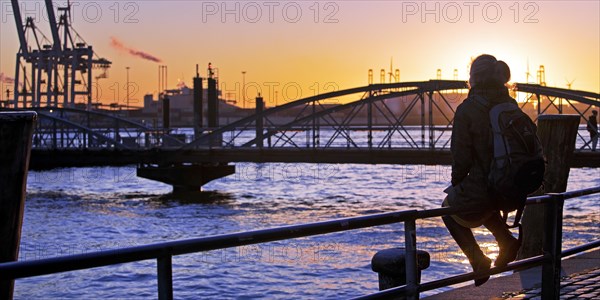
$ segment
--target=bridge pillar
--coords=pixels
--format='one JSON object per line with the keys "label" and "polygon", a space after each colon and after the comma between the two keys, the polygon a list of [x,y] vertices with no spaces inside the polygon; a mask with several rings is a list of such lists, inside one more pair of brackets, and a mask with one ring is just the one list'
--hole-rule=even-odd
{"label": "bridge pillar", "polygon": [[194,92],[193,93],[194,125],[194,138],[196,139],[200,137],[201,133],[201,129],[203,125],[203,95],[202,78],[198,75],[194,78],[193,83]]}
{"label": "bridge pillar", "polygon": [[170,126],[170,101],[169,97],[165,95],[163,99],[163,127],[165,130],[169,130]]}
{"label": "bridge pillar", "polygon": [[[256,130],[256,142],[257,140],[256,146],[259,148],[263,148],[263,137],[264,129],[263,118],[259,116],[256,120],[255,126]],[[260,115],[262,112],[264,108],[264,103],[263,99],[264,98],[259,95],[256,99],[256,115]]]}
{"label": "bridge pillar", "polygon": [[[208,85],[207,92],[207,96],[208,100],[207,105],[208,114],[207,123],[209,130],[213,130],[219,127],[219,104],[217,92],[217,84],[216,79],[212,78],[208,78],[207,81]],[[219,135],[210,140],[210,147],[219,147],[222,143],[222,139],[221,135]]]}
{"label": "bridge pillar", "polygon": [[213,180],[225,177],[235,173],[235,166],[226,164],[219,163],[219,164],[180,165],[159,166],[147,165],[138,166],[137,171],[137,176],[144,178],[161,182],[172,185],[174,194],[200,192],[203,185]]}
{"label": "bridge pillar", "polygon": [[207,106],[208,112],[208,127],[215,128],[219,126],[218,98],[217,93],[216,84],[216,80],[213,78],[208,78],[208,88],[207,92],[208,100]]}

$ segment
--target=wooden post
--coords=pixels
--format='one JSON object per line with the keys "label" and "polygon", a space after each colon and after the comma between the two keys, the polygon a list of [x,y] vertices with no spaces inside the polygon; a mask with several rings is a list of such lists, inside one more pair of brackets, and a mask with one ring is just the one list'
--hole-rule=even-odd
{"label": "wooden post", "polygon": [[[16,261],[18,257],[26,187],[27,175],[34,125],[38,115],[34,112],[0,112],[0,242],[0,262]],[[12,299],[14,281],[0,281],[0,299]]]}
{"label": "wooden post", "polygon": [[[560,193],[566,191],[567,183],[580,119],[578,115],[540,115],[538,119],[538,136],[542,144],[547,162],[546,169],[544,176],[544,182],[543,189],[538,190],[535,194],[540,195],[547,193]],[[522,259],[539,255],[543,253],[542,249],[544,232],[544,206],[538,205],[525,207],[522,220],[523,232],[523,243],[518,255],[518,259]]]}

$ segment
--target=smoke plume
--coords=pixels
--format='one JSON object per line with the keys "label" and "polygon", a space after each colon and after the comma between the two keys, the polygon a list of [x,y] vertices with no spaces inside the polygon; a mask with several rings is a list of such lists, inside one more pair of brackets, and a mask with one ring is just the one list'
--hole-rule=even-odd
{"label": "smoke plume", "polygon": [[130,54],[130,55],[158,63],[162,63],[162,60],[154,56],[143,51],[134,49],[127,46],[122,43],[121,41],[114,37],[111,37],[111,46],[116,49]]}
{"label": "smoke plume", "polygon": [[10,84],[14,84],[15,80],[14,78],[7,76],[2,72],[1,74],[0,72],[0,82],[3,83]]}

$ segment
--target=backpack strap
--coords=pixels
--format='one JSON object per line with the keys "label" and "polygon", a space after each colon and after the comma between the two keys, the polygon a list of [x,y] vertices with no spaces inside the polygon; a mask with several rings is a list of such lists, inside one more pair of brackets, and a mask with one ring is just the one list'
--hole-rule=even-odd
{"label": "backpack strap", "polygon": [[501,212],[501,216],[503,221],[509,229],[512,228],[518,228],[518,240],[521,245],[523,238],[523,232],[522,225],[520,222],[523,213],[524,207],[521,208],[517,209],[513,225],[510,225],[506,223],[508,216],[508,212],[502,211]]}
{"label": "backpack strap", "polygon": [[518,208],[516,211],[516,213],[514,221],[512,226],[509,226],[509,228],[514,228],[519,227],[520,229],[521,223],[520,225],[520,220],[521,220],[524,208]]}
{"label": "backpack strap", "polygon": [[510,228],[516,228],[520,226],[520,220],[522,216],[523,209],[521,208],[520,208],[516,210],[516,213],[515,218],[513,222],[513,225],[509,225],[507,222],[509,213],[508,211],[500,211],[500,215],[503,222],[506,223],[507,227]]}
{"label": "backpack strap", "polygon": [[518,240],[519,244],[522,244],[523,238],[523,233],[522,224],[519,223],[517,226],[518,228]]}

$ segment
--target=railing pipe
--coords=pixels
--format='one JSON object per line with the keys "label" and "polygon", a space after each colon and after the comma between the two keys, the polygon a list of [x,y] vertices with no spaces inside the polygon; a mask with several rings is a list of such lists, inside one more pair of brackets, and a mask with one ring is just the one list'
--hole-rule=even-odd
{"label": "railing pipe", "polygon": [[[462,274],[438,280],[420,284],[418,288],[418,292],[423,292],[440,288],[451,285],[473,280],[477,277],[474,272],[469,272],[471,273]],[[491,275],[497,274],[521,268],[526,268],[534,266],[544,261],[544,257],[540,255],[540,256],[533,257],[508,264],[507,266],[491,268],[488,273]],[[389,299],[392,297],[396,297],[404,295],[409,291],[407,285],[397,287],[355,298],[353,299]]]}
{"label": "railing pipe", "polygon": [[[421,211],[411,210],[340,219],[315,223],[288,226],[272,229],[266,229],[241,233],[228,234],[201,238],[167,242],[114,250],[103,251],[91,254],[84,254],[31,261],[25,261],[0,264],[0,279],[19,278],[28,277],[108,265],[156,258],[163,254],[161,249],[170,248],[171,255],[177,255],[246,245],[342,231],[389,224],[407,221],[411,218],[421,219],[465,212],[477,211],[477,208],[453,207],[447,207]],[[600,187],[564,193],[565,199],[587,195],[600,192]],[[545,203],[552,200],[550,195],[529,198],[527,205]],[[78,261],[72,264],[69,259]]]}
{"label": "railing pipe", "polygon": [[[427,218],[459,213],[469,213],[478,211],[478,207],[447,207],[422,211],[412,210],[348,218],[239,233],[228,234],[180,241],[174,241],[120,249],[31,261],[12,262],[0,264],[0,280],[7,280],[117,264],[152,259],[157,259],[158,290],[160,299],[173,299],[172,274],[172,256],[177,255],[276,241],[396,223],[405,222],[405,239],[407,254],[406,262],[407,285],[365,296],[359,299],[376,299],[393,295],[408,294],[409,297],[418,298],[420,292],[475,279],[475,273],[464,274],[419,285],[417,280],[416,239],[416,219]],[[555,285],[547,293],[556,293],[556,287],[560,287],[560,271],[562,220],[562,206],[565,199],[588,195],[600,192],[600,186],[595,188],[528,198],[527,205],[545,204],[549,211],[546,220],[549,233],[546,239],[545,254],[511,263],[506,266],[493,268],[489,271],[490,275],[520,268],[524,268],[544,263],[545,273],[550,274],[551,280],[543,279]],[[562,253],[563,257],[600,246],[600,240],[595,242],[570,249]]]}
{"label": "railing pipe", "polygon": [[402,222],[415,217],[417,213],[416,209],[406,211],[394,212],[313,223],[287,226],[271,229],[266,229],[246,232],[221,235],[185,240],[160,243],[128,248],[103,251],[94,253],[60,257],[31,261],[25,261],[0,264],[0,279],[21,278],[89,268],[156,258],[167,254],[174,255],[186,254],[275,241],[363,228]]}
{"label": "railing pipe", "polygon": [[[462,274],[438,280],[427,282],[419,285],[418,292],[424,292],[440,288],[473,280],[477,277],[475,275],[472,271],[471,273]],[[539,255],[510,263],[507,266],[491,268],[488,273],[489,275],[493,275],[517,269],[523,269],[535,266],[545,261],[545,257],[543,255]],[[363,300],[368,299],[390,299],[390,297],[396,297],[404,295],[408,292],[408,286],[404,285],[375,293],[354,298]],[[562,258],[566,257],[589,250],[600,247],[600,240],[571,248],[562,252]]]}
{"label": "railing pipe", "polygon": [[578,246],[568,249],[562,252],[562,256],[563,258],[569,256],[586,251],[596,248],[600,247],[600,240],[597,240],[597,241]]}

